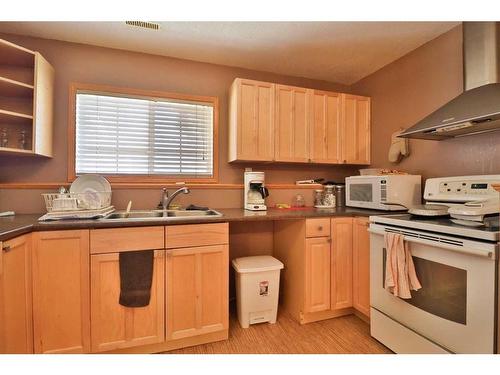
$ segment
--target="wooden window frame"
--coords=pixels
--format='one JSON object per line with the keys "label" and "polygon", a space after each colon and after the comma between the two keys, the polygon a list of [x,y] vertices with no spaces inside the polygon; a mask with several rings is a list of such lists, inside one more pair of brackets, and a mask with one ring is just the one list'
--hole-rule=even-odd
{"label": "wooden window frame", "polygon": [[133,96],[192,101],[208,104],[213,107],[213,172],[211,177],[188,177],[181,175],[164,176],[158,175],[134,175],[102,174],[112,183],[139,183],[152,184],[156,183],[167,184],[173,184],[178,182],[208,184],[217,184],[219,176],[219,144],[218,140],[219,128],[219,104],[218,97],[192,95],[160,91],[137,89],[104,85],[71,82],[69,88],[68,123],[68,182],[73,182],[76,178],[76,95],[78,91],[86,91],[93,92],[97,94],[116,94]]}

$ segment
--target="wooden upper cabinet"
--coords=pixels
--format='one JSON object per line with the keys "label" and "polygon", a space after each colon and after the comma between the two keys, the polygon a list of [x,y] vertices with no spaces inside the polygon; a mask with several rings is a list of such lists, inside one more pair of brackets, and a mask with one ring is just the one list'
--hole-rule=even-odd
{"label": "wooden upper cabinet", "polygon": [[336,164],[341,162],[341,127],[342,123],[341,110],[341,94],[332,92],[314,90],[311,103],[310,150],[310,158],[312,162],[319,163],[323,163]]}
{"label": "wooden upper cabinet", "polygon": [[352,297],[352,270],[353,260],[352,256],[353,236],[353,218],[347,217],[341,218],[333,218],[331,228],[332,235],[331,264],[331,309],[334,310],[344,308],[352,307],[353,302]]}
{"label": "wooden upper cabinet", "polygon": [[66,230],[58,231],[37,232],[33,234],[33,303],[34,353],[84,353],[90,351],[90,290],[89,267],[89,230]]}
{"label": "wooden upper cabinet", "polygon": [[7,130],[5,144],[0,145],[0,154],[42,155],[48,157],[52,157],[53,112],[54,69],[43,57],[40,53],[25,48],[0,38],[0,128]]}
{"label": "wooden upper cabinet", "polygon": [[330,237],[319,237],[317,238],[307,238],[305,244],[305,263],[304,270],[305,274],[304,297],[304,312],[308,313],[313,312],[325,311],[330,309],[330,298],[331,291],[330,287],[331,267]]}
{"label": "wooden upper cabinet", "polygon": [[32,293],[31,260],[32,239],[31,233],[2,243],[0,241],[0,354],[26,354],[33,353],[32,310]]}
{"label": "wooden upper cabinet", "polygon": [[275,160],[285,162],[310,162],[309,146],[310,106],[310,101],[313,90],[303,88],[281,85],[276,85],[276,106],[275,129]]}
{"label": "wooden upper cabinet", "polygon": [[229,139],[229,161],[243,160],[262,161],[272,161],[274,158],[274,129],[275,85],[271,83],[242,79],[237,78],[232,84],[230,94]]}
{"label": "wooden upper cabinet", "polygon": [[369,222],[369,218],[355,218],[353,224],[353,307],[368,317],[370,314],[370,238],[368,230]]}
{"label": "wooden upper cabinet", "polygon": [[229,144],[228,161],[271,161],[304,163],[308,162],[330,164],[370,164],[370,98],[359,96],[236,78],[230,89],[229,116]]}
{"label": "wooden upper cabinet", "polygon": [[370,98],[366,97],[346,94],[342,94],[342,118],[343,128],[342,141],[342,162],[346,164],[370,164],[370,114],[371,103]]}
{"label": "wooden upper cabinet", "polygon": [[34,95],[33,142],[35,154],[49,157],[53,157],[53,135],[54,87],[55,73],[54,69],[40,53],[35,52],[35,64]]}
{"label": "wooden upper cabinet", "polygon": [[167,340],[179,339],[228,329],[228,245],[220,245],[204,246],[171,250],[167,250],[166,285],[167,285],[166,302]]}
{"label": "wooden upper cabinet", "polygon": [[165,250],[155,250],[154,255],[153,277],[150,302],[148,306],[132,308],[119,305],[120,284],[119,253],[100,254],[91,256],[91,322],[92,352],[101,352],[137,346],[164,342],[165,333],[164,316],[165,306],[164,302],[165,282],[164,276],[165,268]]}

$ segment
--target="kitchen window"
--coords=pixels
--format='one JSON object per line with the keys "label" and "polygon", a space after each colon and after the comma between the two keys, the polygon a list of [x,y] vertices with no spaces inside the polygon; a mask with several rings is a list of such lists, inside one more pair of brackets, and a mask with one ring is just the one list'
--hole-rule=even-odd
{"label": "kitchen window", "polygon": [[217,127],[218,103],[216,97],[206,97],[78,84],[72,84],[71,91],[73,124],[72,141],[70,138],[70,165],[69,176],[70,180],[81,174],[96,173],[104,175],[114,182],[171,182],[176,181],[193,182],[217,182]]}

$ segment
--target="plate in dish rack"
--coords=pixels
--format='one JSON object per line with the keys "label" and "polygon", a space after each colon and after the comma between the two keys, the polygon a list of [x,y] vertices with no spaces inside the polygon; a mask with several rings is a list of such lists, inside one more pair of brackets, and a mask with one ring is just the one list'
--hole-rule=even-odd
{"label": "plate in dish rack", "polygon": [[74,194],[78,194],[80,199],[83,200],[84,205],[89,209],[95,209],[103,207],[102,195],[99,193],[111,192],[111,187],[108,181],[103,177],[99,175],[82,175],[77,178],[70,186],[70,193]]}

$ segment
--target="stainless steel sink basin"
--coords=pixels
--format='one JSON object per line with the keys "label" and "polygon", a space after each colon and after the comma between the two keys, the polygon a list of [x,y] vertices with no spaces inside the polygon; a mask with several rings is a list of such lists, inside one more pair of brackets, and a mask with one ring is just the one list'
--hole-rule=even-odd
{"label": "stainless steel sink basin", "polygon": [[180,217],[184,218],[193,217],[216,217],[221,216],[223,215],[214,210],[201,211],[195,210],[167,210],[166,213],[168,217]]}
{"label": "stainless steel sink basin", "polygon": [[123,212],[114,212],[104,218],[105,219],[109,220],[116,219],[137,219],[154,218],[156,219],[160,217],[163,217],[163,212],[159,211],[130,211],[129,213]]}
{"label": "stainless steel sink basin", "polygon": [[99,220],[127,221],[130,220],[166,220],[164,221],[187,219],[205,219],[218,217],[222,217],[222,214],[214,210],[200,211],[202,210],[152,210],[148,211],[131,211],[127,213],[123,211],[114,212]]}

